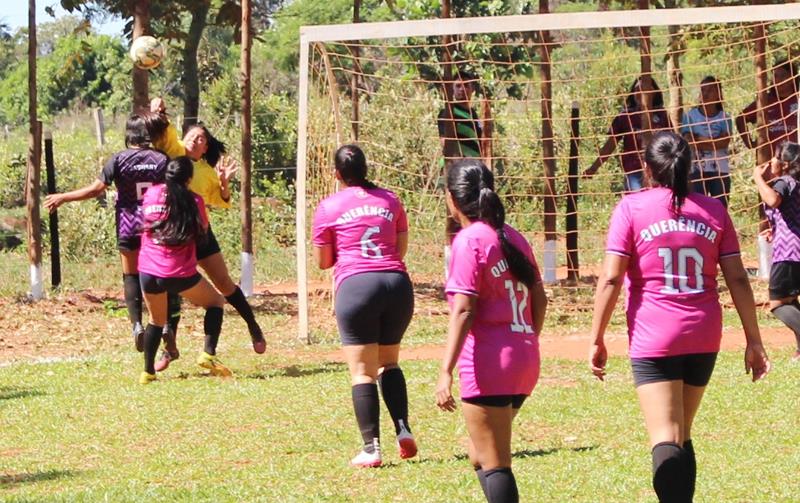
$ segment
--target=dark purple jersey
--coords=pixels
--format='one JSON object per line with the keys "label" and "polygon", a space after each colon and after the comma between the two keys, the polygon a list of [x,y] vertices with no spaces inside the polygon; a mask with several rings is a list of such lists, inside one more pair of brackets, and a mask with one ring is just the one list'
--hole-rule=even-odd
{"label": "dark purple jersey", "polygon": [[116,223],[118,238],[123,239],[139,236],[141,232],[141,215],[140,206],[145,192],[150,186],[164,182],[168,158],[161,152],[145,148],[131,148],[117,153],[109,159],[98,177],[105,185],[109,185],[113,182],[117,189],[116,214]]}
{"label": "dark purple jersey", "polygon": [[795,179],[787,175],[777,179],[772,187],[782,198],[781,204],[775,209],[767,208],[766,213],[772,224],[773,230],[773,262],[781,262],[785,261],[800,262],[800,186]]}

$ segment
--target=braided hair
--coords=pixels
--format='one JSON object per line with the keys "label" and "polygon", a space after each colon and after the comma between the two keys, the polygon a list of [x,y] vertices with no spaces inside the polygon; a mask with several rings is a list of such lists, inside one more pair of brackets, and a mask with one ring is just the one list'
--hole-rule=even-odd
{"label": "braided hair", "polygon": [[532,287],[535,281],[536,273],[533,265],[525,254],[512,244],[508,239],[505,232],[505,209],[498,195],[494,190],[494,178],[492,173],[481,160],[472,158],[457,160],[449,167],[447,175],[447,188],[457,209],[472,222],[480,220],[495,229],[504,255],[512,275],[527,286]]}

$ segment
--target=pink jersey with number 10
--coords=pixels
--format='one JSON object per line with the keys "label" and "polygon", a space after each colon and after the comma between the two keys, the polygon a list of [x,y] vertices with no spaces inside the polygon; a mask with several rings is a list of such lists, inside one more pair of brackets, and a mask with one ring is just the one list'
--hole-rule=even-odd
{"label": "pink jersey with number 10", "polygon": [[400,199],[391,191],[379,188],[366,189],[359,187],[349,187],[330,196],[319,203],[314,216],[312,241],[314,246],[321,247],[327,245],[333,245],[335,255],[334,280],[336,290],[344,279],[357,273],[384,271],[405,271],[406,269],[397,248],[397,234],[409,231],[407,218]]}
{"label": "pink jersey with number 10", "polygon": [[[450,302],[456,293],[478,297],[473,322],[462,347],[458,362],[461,398],[480,396],[530,394],[538,380],[540,365],[538,335],[532,327],[531,301],[528,288],[511,274],[495,229],[482,222],[474,222],[456,235],[453,242],[446,291]],[[507,225],[505,231],[508,241],[529,258],[536,271],[536,283],[542,282],[529,243],[518,231]]]}
{"label": "pink jersey with number 10", "polygon": [[697,193],[689,194],[678,215],[671,208],[672,191],[666,188],[654,188],[625,196],[618,204],[611,218],[606,249],[607,253],[630,257],[626,274],[627,293],[626,306],[631,358],[648,358],[712,352],[719,351],[722,332],[722,313],[718,298],[716,276],[720,259],[739,255],[739,246],[735,230],[727,210],[719,201]]}

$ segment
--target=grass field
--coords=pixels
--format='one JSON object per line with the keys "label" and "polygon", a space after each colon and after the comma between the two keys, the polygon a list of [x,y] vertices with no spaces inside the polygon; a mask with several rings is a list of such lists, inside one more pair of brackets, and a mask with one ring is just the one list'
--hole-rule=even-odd
{"label": "grass field", "polygon": [[[393,444],[388,413],[381,411],[386,467],[374,470],[353,470],[346,463],[359,446],[359,435],[352,416],[347,373],[343,364],[325,361],[325,347],[303,351],[274,350],[264,359],[247,352],[244,344],[225,348],[226,359],[238,377],[225,381],[197,374],[190,361],[200,342],[184,343],[185,356],[158,382],[147,387],[134,384],[140,365],[139,356],[126,349],[113,349],[93,357],[46,363],[21,362],[0,367],[0,497],[5,501],[432,501],[481,501],[480,489],[464,455],[465,430],[460,415],[442,413],[434,406],[432,396],[438,362],[426,360],[405,363],[409,386],[411,421],[420,445],[419,459],[401,463]],[[514,467],[524,501],[628,502],[654,500],[649,483],[649,452],[626,361],[615,358],[607,384],[591,379],[582,361],[544,360],[541,383],[518,417],[513,441]],[[741,370],[741,354],[722,354],[694,430],[700,465],[697,502],[797,501],[800,488],[795,472],[800,465],[797,381],[800,377],[800,365],[789,365],[786,351],[774,354],[774,371],[763,383],[751,384]]]}

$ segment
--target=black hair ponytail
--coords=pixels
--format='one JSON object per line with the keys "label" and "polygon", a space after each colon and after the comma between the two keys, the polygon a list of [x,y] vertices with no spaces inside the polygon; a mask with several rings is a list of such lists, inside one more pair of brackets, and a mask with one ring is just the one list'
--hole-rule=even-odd
{"label": "black hair ponytail", "polygon": [[357,145],[351,144],[347,144],[340,147],[336,152],[334,158],[334,163],[336,171],[340,174],[342,181],[349,187],[355,186],[367,189],[373,189],[377,187],[375,184],[367,179],[367,166],[365,154]]}
{"label": "black hair ponytail", "polygon": [[187,187],[188,181],[193,177],[193,162],[187,157],[181,155],[168,163],[166,177],[165,217],[152,225],[151,230],[155,238],[166,246],[181,246],[194,239],[204,239],[206,235],[194,195]]}
{"label": "black hair ponytail", "polygon": [[671,131],[662,131],[653,136],[645,151],[645,160],[650,170],[652,178],[658,185],[671,189],[672,193],[672,207],[675,212],[679,214],[689,192],[689,177],[691,168],[692,158],[690,147],[684,138]]}
{"label": "black hair ponytail", "polygon": [[462,213],[471,221],[481,221],[494,228],[497,233],[499,241],[510,271],[513,276],[531,289],[536,278],[536,272],[528,257],[512,244],[508,239],[505,232],[505,209],[498,195],[494,190],[494,178],[492,173],[479,159],[461,159],[452,164],[448,169],[447,178],[447,187],[458,210]]}

